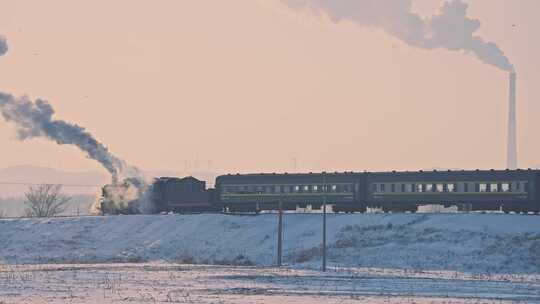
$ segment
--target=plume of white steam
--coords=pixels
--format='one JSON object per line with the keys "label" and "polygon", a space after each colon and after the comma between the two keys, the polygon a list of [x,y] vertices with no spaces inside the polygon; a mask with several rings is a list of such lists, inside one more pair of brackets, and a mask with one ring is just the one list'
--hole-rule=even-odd
{"label": "plume of white steam", "polygon": [[6,54],[8,50],[8,46],[7,41],[4,36],[0,36],[0,56],[2,56]]}
{"label": "plume of white steam", "polygon": [[106,147],[95,139],[91,134],[82,127],[60,120],[53,119],[54,109],[47,101],[39,99],[33,101],[26,97],[17,98],[11,95],[0,92],[0,110],[5,120],[15,124],[18,138],[22,140],[39,137],[47,138],[54,141],[60,145],[74,145],[87,154],[88,157],[97,161],[112,175],[113,184],[121,177],[133,176],[138,177],[142,176],[137,168],[129,166],[122,160],[110,153]]}
{"label": "plume of white steam", "polygon": [[102,194],[95,202],[91,208],[91,213],[96,214],[148,214],[155,211],[150,195],[149,186],[143,180],[135,178],[127,178],[122,181],[113,185],[107,185],[102,188]]}
{"label": "plume of white steam", "polygon": [[343,20],[351,21],[360,26],[378,28],[412,46],[425,49],[434,49],[441,48],[454,51],[461,51],[473,53],[483,62],[494,66],[505,71],[513,72],[514,68],[509,60],[498,46],[491,42],[486,42],[482,37],[474,35],[481,25],[480,20],[468,18],[467,14],[468,4],[460,0],[447,1],[441,8],[439,13],[428,18],[423,18],[412,11],[412,0],[281,0],[288,6],[297,9],[309,9],[326,15],[336,22]]}

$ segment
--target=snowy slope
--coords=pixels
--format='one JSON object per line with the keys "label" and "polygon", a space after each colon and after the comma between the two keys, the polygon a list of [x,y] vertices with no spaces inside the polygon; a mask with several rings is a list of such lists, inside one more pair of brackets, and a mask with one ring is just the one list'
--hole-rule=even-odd
{"label": "snowy slope", "polygon": [[[12,219],[0,220],[0,263],[50,263],[131,262],[164,260],[174,262],[272,265],[275,261],[277,221],[276,214],[249,216],[206,214],[202,215],[121,216],[43,219]],[[370,214],[338,215],[330,214],[328,218],[329,264],[336,266],[371,267],[501,273],[540,273],[540,216],[489,214],[449,214],[445,215],[395,214]],[[318,266],[320,259],[319,247],[322,229],[320,214],[286,214],[284,218],[284,260],[287,264],[313,267]]]}

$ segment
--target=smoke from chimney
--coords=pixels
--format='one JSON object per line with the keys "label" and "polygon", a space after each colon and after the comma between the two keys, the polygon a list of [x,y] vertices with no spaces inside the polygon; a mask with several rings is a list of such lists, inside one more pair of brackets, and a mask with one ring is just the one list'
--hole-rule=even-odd
{"label": "smoke from chimney", "polygon": [[513,72],[509,74],[509,96],[508,131],[507,154],[507,168],[513,170],[517,169],[518,165],[517,154],[517,141],[516,110],[516,74]]}
{"label": "smoke from chimney", "polygon": [[0,92],[0,110],[5,120],[9,122],[13,122],[16,126],[18,139],[23,140],[39,137],[47,138],[54,141],[60,145],[74,145],[87,154],[88,157],[97,161],[110,173],[114,184],[121,177],[135,176],[140,178],[141,174],[137,168],[129,166],[122,160],[110,153],[106,147],[95,139],[90,133],[80,126],[60,120],[53,119],[54,109],[46,100],[37,99],[35,102],[26,97],[16,98],[11,95]]}
{"label": "smoke from chimney", "polygon": [[468,5],[461,0],[446,1],[441,8],[439,13],[428,18],[423,18],[419,15],[412,12],[412,0],[282,0],[287,6],[298,9],[307,8],[330,17],[332,21],[337,22],[344,20],[351,21],[360,26],[380,29],[389,34],[414,47],[425,49],[442,49],[472,53],[483,62],[510,72],[514,71],[514,67],[498,46],[491,42],[487,42],[479,36],[474,35],[481,25],[480,20],[468,18],[467,13]]}
{"label": "smoke from chimney", "polygon": [[6,54],[8,50],[8,46],[7,41],[4,36],[0,36],[0,56],[2,56]]}

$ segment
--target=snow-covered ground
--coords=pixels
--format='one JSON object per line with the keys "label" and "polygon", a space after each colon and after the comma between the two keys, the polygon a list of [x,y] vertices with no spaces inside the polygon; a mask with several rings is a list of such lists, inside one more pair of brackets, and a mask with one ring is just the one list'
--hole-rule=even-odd
{"label": "snow-covered ground", "polygon": [[540,303],[540,276],[477,276],[472,278],[467,275],[438,273],[408,272],[385,270],[331,270],[324,274],[318,271],[253,267],[203,266],[152,263],[148,264],[40,265],[0,266],[0,303],[242,303],[344,303],[446,303]]}
{"label": "snow-covered ground", "polygon": [[38,219],[0,219],[0,303],[294,303],[540,303],[540,216],[492,214],[332,214],[328,216],[328,250],[329,272],[319,272],[322,214],[284,214],[284,261],[289,267],[279,268],[266,267],[276,263],[277,214],[243,215],[204,214],[199,215],[121,216]]}
{"label": "snow-covered ground", "polygon": [[[238,215],[204,214],[192,215],[119,216],[41,219],[0,219],[0,264],[75,263],[153,262],[157,261],[180,263],[254,265],[268,266],[275,264],[277,243],[277,214],[271,214],[238,216]],[[328,260],[331,267],[368,267],[417,270],[444,270],[470,273],[509,274],[540,274],[540,216],[484,214],[332,214],[328,216]],[[284,263],[297,268],[315,268],[320,266],[320,245],[322,230],[322,214],[284,214]]]}

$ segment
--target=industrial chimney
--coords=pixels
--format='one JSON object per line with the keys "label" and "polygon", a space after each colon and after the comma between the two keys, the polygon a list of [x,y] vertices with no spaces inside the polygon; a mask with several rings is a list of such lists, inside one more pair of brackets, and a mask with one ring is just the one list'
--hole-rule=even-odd
{"label": "industrial chimney", "polygon": [[509,105],[508,128],[507,156],[507,168],[512,170],[517,169],[517,150],[516,127],[516,75],[514,71],[509,74]]}

